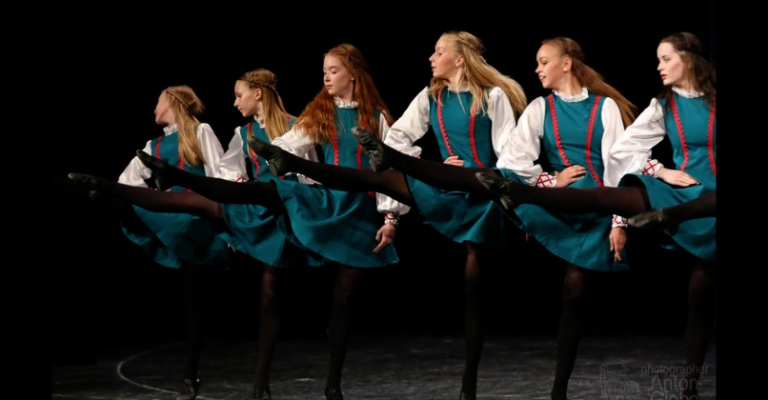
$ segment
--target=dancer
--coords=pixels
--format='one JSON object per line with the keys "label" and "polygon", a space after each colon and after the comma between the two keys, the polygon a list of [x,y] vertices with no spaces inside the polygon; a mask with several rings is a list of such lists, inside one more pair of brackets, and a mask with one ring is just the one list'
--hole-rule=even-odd
{"label": "dancer", "polygon": [[[535,71],[544,88],[552,89],[552,94],[537,98],[524,110],[506,149],[510,155],[503,175],[522,184],[544,187],[573,187],[586,188],[603,186],[610,148],[634,117],[634,106],[595,71],[585,63],[585,57],[578,42],[566,37],[557,37],[543,41],[536,55],[537,67]],[[584,303],[588,285],[594,273],[624,271],[628,269],[623,252],[626,235],[621,220],[605,213],[581,214],[568,214],[553,212],[539,206],[525,204],[514,209],[513,219],[526,233],[535,238],[550,252],[566,262],[562,293],[562,309],[558,337],[557,367],[551,393],[551,399],[565,399],[569,380],[572,374],[585,319]],[[555,172],[554,176],[542,170],[541,166],[533,163],[539,158],[542,146]]]}
{"label": "dancer", "polygon": [[[279,226],[281,216],[270,209],[256,204],[221,204],[221,217],[226,223],[229,233],[237,239],[236,249],[263,263],[260,300],[259,349],[252,399],[258,400],[271,398],[270,379],[270,368],[281,325],[279,302],[280,269],[302,265],[319,266],[319,262],[297,248]],[[268,170],[265,160],[248,149],[248,137],[257,137],[263,140],[271,141],[281,136],[292,127],[296,119],[285,110],[282,99],[277,90],[277,76],[267,69],[256,69],[243,74],[234,84],[235,101],[234,105],[243,116],[251,119],[246,125],[236,128],[226,153],[219,163],[217,177],[231,181],[242,182],[252,181],[267,182],[278,178]]]}
{"label": "dancer", "polygon": [[[209,290],[206,284],[210,279],[211,268],[226,269],[233,264],[232,252],[221,233],[221,225],[188,213],[166,213],[132,204],[119,196],[115,196],[96,190],[90,190],[91,198],[109,205],[118,213],[123,231],[128,238],[140,246],[155,262],[166,267],[182,269],[183,273],[188,342],[186,360],[182,378],[179,400],[190,400],[196,398],[200,386],[199,363],[204,342]],[[224,152],[210,125],[198,121],[196,117],[203,112],[203,103],[189,86],[174,86],[161,91],[155,111],[155,122],[163,127],[164,135],[148,141],[143,150],[155,157],[162,157],[190,174],[201,176],[214,176],[218,164]],[[167,193],[148,188],[145,180],[150,178],[151,172],[135,157],[118,178],[119,185],[134,190],[169,196],[188,194],[180,187],[171,187]]]}

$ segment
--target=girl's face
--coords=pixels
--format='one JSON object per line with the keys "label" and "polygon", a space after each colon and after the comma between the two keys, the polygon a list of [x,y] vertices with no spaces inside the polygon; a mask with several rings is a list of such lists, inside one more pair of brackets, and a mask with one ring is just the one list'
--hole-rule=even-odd
{"label": "girl's face", "polygon": [[688,81],[688,69],[683,59],[670,43],[664,42],[657,47],[657,57],[659,61],[657,69],[660,73],[661,80],[665,86],[684,86]]}
{"label": "girl's face", "polygon": [[175,122],[175,116],[171,108],[167,93],[164,90],[159,97],[158,102],[156,106],[154,111],[155,117],[155,122],[160,125],[170,126]]}
{"label": "girl's face", "polygon": [[564,56],[557,47],[549,44],[543,44],[540,48],[536,55],[537,67],[535,71],[541,83],[544,88],[558,90],[562,85],[566,73],[570,68],[570,63],[566,62],[567,57]]}
{"label": "girl's face", "polygon": [[327,55],[324,60],[323,70],[324,82],[325,87],[329,94],[333,96],[337,96],[348,100],[352,100],[352,95],[354,88],[354,76],[343,64],[339,57],[332,55]]}
{"label": "girl's face", "polygon": [[456,75],[460,67],[463,63],[463,58],[457,54],[455,47],[449,40],[442,36],[435,45],[435,52],[429,58],[431,65],[433,77],[447,80]]}
{"label": "girl's face", "polygon": [[250,117],[256,115],[257,111],[257,104],[261,101],[262,89],[258,87],[252,89],[246,81],[238,80],[235,85],[235,100],[234,105],[244,117]]}

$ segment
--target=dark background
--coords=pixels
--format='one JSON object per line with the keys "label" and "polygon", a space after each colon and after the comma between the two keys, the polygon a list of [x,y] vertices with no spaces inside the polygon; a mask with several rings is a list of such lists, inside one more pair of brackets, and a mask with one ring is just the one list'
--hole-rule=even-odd
{"label": "dark background", "polygon": [[[291,13],[295,7],[254,7],[220,20],[203,12],[192,15],[153,14],[131,10],[109,12],[105,18],[77,18],[66,21],[72,28],[51,39],[67,49],[67,56],[58,60],[69,72],[58,93],[61,114],[51,172],[55,202],[46,211],[55,244],[39,255],[50,259],[51,300],[49,313],[54,360],[72,362],[97,356],[103,347],[120,342],[183,340],[185,332],[181,272],[156,265],[123,235],[116,219],[65,180],[66,172],[88,173],[116,180],[138,148],[163,132],[154,122],[153,111],[161,90],[172,85],[189,84],[207,106],[201,120],[212,125],[224,147],[228,144],[235,127],[246,122],[233,106],[235,80],[248,69],[267,68],[279,75],[278,88],[289,111],[297,116],[322,87],[323,53],[343,41],[356,45],[366,58],[377,86],[394,115],[399,117],[431,77],[428,59],[441,32],[466,29],[484,41],[488,62],[523,85],[529,100],[547,94],[534,74],[536,52],[543,38],[566,35],[580,43],[590,64],[642,111],[661,88],[655,51],[660,38],[675,31],[692,31],[709,47],[711,62],[716,63],[714,0],[660,3],[659,8],[638,5],[630,11],[618,11],[613,3],[571,3],[551,15],[524,12],[505,7],[503,11],[468,12],[448,7],[439,12],[403,15],[405,10],[377,9],[366,13],[357,8],[340,11],[329,6],[305,11],[317,18],[312,23]],[[396,239],[401,264],[367,271],[354,329],[359,333],[390,333],[462,334],[464,249],[410,216],[404,217]],[[660,333],[682,335],[686,321],[688,268],[680,254],[660,250],[639,236],[630,241],[631,272],[597,277],[593,286],[588,333]],[[526,242],[521,231],[510,231],[511,257],[495,260],[486,269],[490,333],[554,335],[557,330],[564,265],[535,242]],[[257,338],[261,266],[243,257],[233,271],[213,274],[208,292],[212,300],[211,338],[253,341]],[[323,336],[330,309],[333,268],[285,271],[283,296],[285,338]],[[419,142],[427,156],[436,156],[436,143],[431,133]],[[670,154],[662,142],[657,155],[667,161]]]}

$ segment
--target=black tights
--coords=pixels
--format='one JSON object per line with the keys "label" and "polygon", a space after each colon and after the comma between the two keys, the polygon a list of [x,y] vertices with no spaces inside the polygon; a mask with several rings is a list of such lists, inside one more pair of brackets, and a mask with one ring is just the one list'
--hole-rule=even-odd
{"label": "black tights", "polygon": [[589,271],[572,264],[566,264],[565,273],[562,291],[562,309],[558,332],[557,361],[555,378],[551,392],[551,399],[556,400],[566,399],[568,383],[572,374],[585,321],[585,291],[590,277]]}

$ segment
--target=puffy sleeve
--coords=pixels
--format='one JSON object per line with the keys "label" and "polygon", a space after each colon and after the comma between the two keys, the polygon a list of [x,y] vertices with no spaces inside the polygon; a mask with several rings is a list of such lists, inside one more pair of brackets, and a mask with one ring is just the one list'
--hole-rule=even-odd
{"label": "puffy sleeve", "polygon": [[653,165],[656,169],[651,173],[645,173],[649,175],[654,175],[661,165],[654,160],[650,160],[651,153],[654,146],[661,142],[666,134],[666,129],[664,123],[664,113],[660,104],[657,99],[653,99],[650,104],[638,117],[617,139],[610,150],[606,167],[605,186],[617,186],[623,175],[633,173],[642,173],[648,165]]}
{"label": "puffy sleeve", "polygon": [[[390,197],[380,193],[376,193],[377,206],[377,210],[382,213],[400,215],[406,214],[410,209],[410,207],[395,200]],[[384,140],[391,130],[383,113],[381,114],[379,123],[381,136]]]}
{"label": "puffy sleeve", "polygon": [[286,151],[303,158],[307,158],[308,156],[314,149],[315,144],[310,137],[306,136],[301,130],[301,129],[294,124],[288,132],[272,141],[272,144],[281,148]]}
{"label": "puffy sleeve", "polygon": [[[650,104],[638,117],[615,141],[610,150],[606,164],[604,182],[605,186],[616,187],[624,174],[637,173],[655,176],[656,172],[663,166],[658,161],[650,159],[653,147],[662,141],[666,133],[663,110],[657,99],[652,99]],[[612,223],[613,228],[627,226],[627,217],[614,215]]]}
{"label": "puffy sleeve", "polygon": [[624,131],[624,126],[619,107],[614,100],[610,98],[606,98],[603,103],[601,119],[604,129],[601,147],[601,152],[603,160],[604,170],[604,181],[608,172],[610,161],[610,152],[613,145]]}
{"label": "puffy sleeve", "polygon": [[244,145],[240,131],[241,127],[237,127],[229,144],[226,152],[220,161],[217,170],[216,177],[231,181],[246,181],[248,178],[247,169],[245,160],[247,156],[243,152]]}
{"label": "puffy sleeve", "polygon": [[514,113],[510,101],[502,89],[498,87],[494,87],[489,94],[489,101],[488,114],[491,121],[491,132],[493,149],[498,159],[501,155],[504,147],[512,134],[516,124]]}
{"label": "puffy sleeve", "polygon": [[391,127],[383,140],[385,144],[405,154],[410,155],[418,158],[423,150],[419,147],[412,144],[425,135],[428,130],[429,124],[429,97],[428,88],[425,87],[412,101],[404,113]]}
{"label": "puffy sleeve", "polygon": [[209,124],[205,123],[198,124],[197,133],[197,137],[204,159],[205,157],[206,162],[204,166],[206,176],[211,177],[215,177],[217,168],[224,153],[223,148],[220,142]]}
{"label": "puffy sleeve", "polygon": [[[137,187],[148,187],[145,180],[150,178],[153,172],[141,162],[138,157],[134,156],[125,169],[118,178],[118,183],[124,184]],[[151,140],[148,140],[143,150],[146,154],[151,154]]]}
{"label": "puffy sleeve", "polygon": [[[543,124],[545,116],[546,105],[543,97],[538,97],[528,105],[522,114],[506,143],[497,161],[497,167],[513,171],[531,185],[548,186],[554,186],[554,178],[547,180],[543,178],[550,175],[543,172],[542,167],[534,162],[539,159],[541,148],[541,140],[543,136]],[[540,184],[545,180],[547,184]]]}
{"label": "puffy sleeve", "polygon": [[[275,139],[270,143],[290,153],[317,163],[319,159],[315,149],[316,144],[307,136],[303,132],[298,126],[297,128],[295,121],[291,125],[291,129],[283,135]],[[307,184],[316,184],[317,182],[301,174],[296,174],[300,182]]]}

